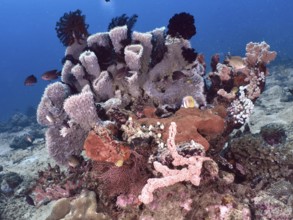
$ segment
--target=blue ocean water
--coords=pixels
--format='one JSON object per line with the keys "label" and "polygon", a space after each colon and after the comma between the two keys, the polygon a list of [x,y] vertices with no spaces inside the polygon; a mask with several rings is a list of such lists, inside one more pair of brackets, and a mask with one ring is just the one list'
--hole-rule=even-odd
{"label": "blue ocean water", "polygon": [[108,2],[100,0],[0,0],[0,25],[1,29],[0,40],[1,55],[0,64],[1,75],[0,98],[0,121],[5,121],[16,112],[25,112],[29,106],[36,107],[48,82],[43,81],[39,77],[37,85],[29,87],[23,86],[24,79],[29,75],[33,74],[40,77],[42,73],[48,70],[62,67],[61,62],[65,49],[57,37],[55,31],[55,24],[65,12],[74,11],[79,8],[86,16],[86,21],[89,25],[90,33],[106,31],[108,24],[112,18],[125,13],[130,16],[136,13],[139,17],[134,30],[141,31],[148,31],[157,27],[166,26],[169,20],[175,13],[186,12],[194,15],[197,33],[191,40],[193,46],[198,52],[204,53],[208,64],[212,54],[217,53],[225,54],[229,52],[233,55],[244,55],[245,45],[251,41],[265,41],[271,45],[271,49],[277,51],[279,58],[288,59],[293,59],[293,1],[285,0],[219,0],[112,0]]}

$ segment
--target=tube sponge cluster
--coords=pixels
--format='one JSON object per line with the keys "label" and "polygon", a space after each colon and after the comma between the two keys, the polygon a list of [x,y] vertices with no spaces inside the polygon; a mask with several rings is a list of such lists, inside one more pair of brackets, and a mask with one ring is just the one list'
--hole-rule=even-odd
{"label": "tube sponge cluster", "polygon": [[[136,14],[130,18],[124,15],[113,19],[109,26],[108,32],[100,32],[88,36],[87,27],[85,23],[85,18],[80,11],[65,13],[57,24],[56,29],[60,40],[67,46],[62,71],[62,83],[58,82],[48,86],[39,105],[37,115],[39,123],[49,127],[46,137],[50,155],[60,164],[66,165],[68,157],[79,154],[82,149],[86,134],[98,124],[102,124],[98,114],[97,105],[109,101],[119,100],[119,107],[127,107],[131,109],[138,104],[160,106],[168,104],[180,107],[183,97],[192,96],[201,106],[206,104],[204,93],[204,82],[202,77],[204,68],[197,68],[202,65],[196,59],[196,55],[188,40],[195,34],[194,17],[186,13],[178,14],[171,19],[166,34],[165,27],[144,33],[131,31],[137,19]],[[180,21],[185,21],[187,26],[180,28]],[[192,27],[192,32],[186,32],[188,27]]]}
{"label": "tube sponge cluster", "polygon": [[128,116],[139,111],[145,107],[155,108],[162,113],[162,117],[169,116],[182,107],[194,107],[205,109],[213,105],[222,105],[221,108],[226,110],[221,114],[228,117],[228,125],[233,129],[244,124],[252,110],[253,103],[263,90],[265,77],[267,73],[266,65],[275,58],[276,53],[269,50],[269,46],[265,42],[259,43],[248,43],[246,50],[246,58],[237,58],[237,63],[232,59],[223,63],[219,63],[219,59],[213,59],[213,71],[210,75],[211,82],[210,86],[205,85],[204,77],[206,64],[202,55],[197,53],[189,41],[196,33],[193,16],[187,13],[175,14],[169,21],[168,28],[162,27],[146,32],[140,32],[132,30],[137,19],[136,15],[129,17],[125,15],[112,19],[108,31],[88,34],[84,16],[78,11],[74,13],[65,14],[57,25],[58,37],[63,36],[60,40],[66,40],[65,36],[69,35],[74,38],[68,41],[61,74],[61,82],[53,83],[47,87],[38,108],[37,117],[39,123],[49,127],[46,144],[52,157],[60,164],[66,165],[68,158],[72,155],[78,155],[82,150],[87,134],[97,127],[105,127],[106,121],[112,118],[107,113],[112,108],[129,111]]}

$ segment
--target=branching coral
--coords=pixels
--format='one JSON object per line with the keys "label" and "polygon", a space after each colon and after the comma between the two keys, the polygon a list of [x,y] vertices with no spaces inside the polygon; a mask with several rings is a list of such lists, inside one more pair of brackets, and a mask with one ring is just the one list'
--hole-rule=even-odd
{"label": "branching coral", "polygon": [[58,37],[63,44],[64,46],[68,46],[72,45],[75,41],[79,42],[84,39],[89,35],[87,30],[88,26],[85,22],[85,16],[81,14],[81,10],[75,10],[77,11],[66,13],[64,14],[56,24],[56,28],[55,28]]}
{"label": "branching coral", "polygon": [[[260,95],[263,92],[265,84],[265,78],[268,73],[266,65],[276,57],[276,51],[269,51],[270,47],[265,42],[257,43],[249,42],[246,47],[246,57],[242,58],[237,56],[227,58],[222,65],[219,61],[219,55],[214,55],[211,61],[213,72],[209,74],[212,81],[212,85],[208,92],[208,97],[218,104],[221,103],[227,108],[227,113],[228,117],[227,119],[230,129],[238,128],[244,124],[253,110],[254,102]],[[212,97],[217,95],[220,97]]]}
{"label": "branching coral", "polygon": [[263,63],[264,64],[268,64],[273,60],[274,60],[276,56],[276,52],[274,51],[268,51],[270,50],[270,46],[265,42],[264,41],[260,43],[255,43],[251,42],[246,45],[246,60],[249,65],[254,66],[257,64]]}

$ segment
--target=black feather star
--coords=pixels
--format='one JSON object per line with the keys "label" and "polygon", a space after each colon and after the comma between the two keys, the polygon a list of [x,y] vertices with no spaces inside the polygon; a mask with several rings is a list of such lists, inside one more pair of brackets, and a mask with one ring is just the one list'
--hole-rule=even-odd
{"label": "black feather star", "polygon": [[198,54],[194,51],[196,50],[192,48],[188,48],[182,47],[182,55],[187,62],[189,63],[193,63],[196,59]]}
{"label": "black feather star", "polygon": [[168,34],[173,37],[181,37],[185,39],[189,39],[196,34],[196,28],[194,24],[194,17],[188,13],[182,12],[183,13],[176,14],[169,20],[168,29],[167,35]]}
{"label": "black feather star", "polygon": [[89,25],[85,23],[85,16],[81,14],[81,10],[75,10],[77,11],[66,13],[64,14],[56,24],[56,28],[55,28],[58,37],[63,44],[64,46],[68,46],[72,45],[76,39],[79,44],[81,40],[82,40],[86,38],[89,34],[87,28],[88,30]]}

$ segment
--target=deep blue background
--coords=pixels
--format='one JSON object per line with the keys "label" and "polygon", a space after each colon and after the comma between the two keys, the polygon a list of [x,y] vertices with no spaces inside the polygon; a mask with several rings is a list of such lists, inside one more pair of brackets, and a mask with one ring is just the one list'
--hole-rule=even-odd
{"label": "deep blue background", "polygon": [[48,83],[40,80],[34,87],[24,87],[23,82],[25,77],[31,74],[39,76],[46,70],[62,67],[60,61],[64,54],[64,48],[55,34],[55,23],[66,12],[81,9],[86,16],[86,22],[90,25],[89,29],[91,33],[106,31],[107,26],[112,17],[118,16],[124,13],[128,15],[138,14],[139,17],[134,29],[140,31],[148,31],[168,24],[168,20],[176,13],[185,11],[194,15],[198,34],[192,38],[192,46],[199,52],[204,53],[208,62],[212,54],[229,52],[233,55],[244,55],[245,44],[250,41],[265,41],[270,44],[272,49],[278,52],[279,57],[286,58],[293,58],[293,1],[289,0],[112,0],[108,3],[101,0],[0,0],[0,25],[1,29],[0,36],[0,69],[1,73],[0,96],[0,121],[4,121],[15,112],[24,111],[30,106],[36,106],[39,102],[45,87]]}

